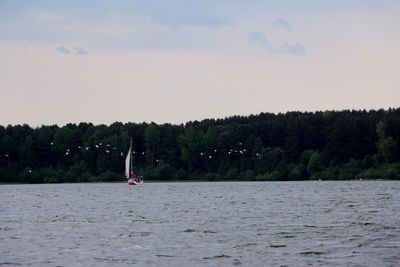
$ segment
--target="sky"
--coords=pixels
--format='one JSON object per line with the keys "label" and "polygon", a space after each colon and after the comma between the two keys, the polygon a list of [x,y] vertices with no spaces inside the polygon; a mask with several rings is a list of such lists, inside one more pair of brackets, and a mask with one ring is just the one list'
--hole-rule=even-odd
{"label": "sky", "polygon": [[400,1],[394,0],[246,0],[95,0],[91,1],[73,0],[38,0],[34,1],[0,0],[0,125],[27,123],[32,126],[86,122],[97,124],[110,124],[116,121],[129,122],[183,123],[188,121],[271,112],[359,109],[374,109],[400,107]]}

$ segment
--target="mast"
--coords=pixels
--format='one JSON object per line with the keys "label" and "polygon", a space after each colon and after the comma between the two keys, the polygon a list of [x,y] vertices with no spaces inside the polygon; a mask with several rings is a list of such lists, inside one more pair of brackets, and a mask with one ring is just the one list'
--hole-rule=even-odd
{"label": "mast", "polygon": [[132,153],[133,155],[132,146],[132,137],[130,137],[130,154],[131,152],[130,159],[130,168],[129,169],[131,173],[133,169],[131,168],[133,167],[132,164]]}

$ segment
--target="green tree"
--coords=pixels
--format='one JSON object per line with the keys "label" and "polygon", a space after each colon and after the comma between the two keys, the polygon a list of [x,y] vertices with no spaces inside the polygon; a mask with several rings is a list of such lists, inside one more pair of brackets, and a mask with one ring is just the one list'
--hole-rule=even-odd
{"label": "green tree", "polygon": [[155,156],[156,146],[159,144],[160,140],[160,131],[158,126],[153,122],[152,123],[148,125],[146,129],[144,134],[145,136],[145,140],[147,151],[147,155],[152,155],[147,157],[147,162],[151,164],[152,167],[154,167]]}
{"label": "green tree", "polygon": [[307,170],[310,175],[313,176],[317,173],[321,171],[323,167],[322,160],[320,153],[318,151],[314,151],[314,153],[310,156],[307,167]]}
{"label": "green tree", "polygon": [[385,126],[385,124],[381,121],[377,122],[376,130],[378,138],[378,141],[376,145],[379,153],[382,157],[385,163],[386,162],[391,162],[395,161],[396,155],[396,144],[395,140],[391,137],[386,137]]}

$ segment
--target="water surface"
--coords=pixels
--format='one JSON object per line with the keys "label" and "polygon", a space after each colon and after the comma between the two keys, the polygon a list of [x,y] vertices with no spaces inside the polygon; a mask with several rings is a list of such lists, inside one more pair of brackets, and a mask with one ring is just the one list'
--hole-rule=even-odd
{"label": "water surface", "polygon": [[147,266],[357,266],[396,266],[400,261],[400,183],[395,181],[337,181],[327,182],[310,181],[306,182],[233,182],[207,183],[149,183],[139,186],[128,186],[124,184],[86,184],[0,185],[0,266],[124,266],[128,265]]}

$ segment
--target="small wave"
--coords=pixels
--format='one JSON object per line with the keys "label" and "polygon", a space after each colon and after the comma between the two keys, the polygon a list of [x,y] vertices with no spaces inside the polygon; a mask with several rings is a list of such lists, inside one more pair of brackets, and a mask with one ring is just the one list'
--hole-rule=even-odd
{"label": "small wave", "polygon": [[[145,237],[143,236],[148,236],[152,233],[150,232],[130,232],[131,233],[127,236],[129,237],[140,236]],[[122,233],[121,236],[123,235]]]}
{"label": "small wave", "polygon": [[299,228],[292,231],[288,232],[285,231],[276,233],[273,234],[275,235],[279,238],[293,238],[302,236],[305,233],[307,233],[307,231],[311,231],[303,228]]}
{"label": "small wave", "polygon": [[349,225],[354,226],[361,226],[359,225],[364,226],[370,226],[375,225],[375,223],[367,222],[353,222]]}
{"label": "small wave", "polygon": [[296,236],[294,235],[284,235],[283,238],[293,238]]}
{"label": "small wave", "polygon": [[[146,220],[140,219],[133,219],[132,222],[142,222]],[[129,217],[131,217],[131,215],[126,216]]]}
{"label": "small wave", "polygon": [[[392,226],[387,226],[383,225],[382,228],[383,229],[393,229],[393,230],[397,228]],[[394,237],[394,236],[393,235],[393,237]]]}
{"label": "small wave", "polygon": [[269,245],[269,247],[274,248],[279,248],[286,247],[286,245],[280,244],[273,244]]}
{"label": "small wave", "polygon": [[303,252],[300,252],[300,254],[305,255],[321,255],[326,254],[325,252],[315,251],[307,251]]}
{"label": "small wave", "polygon": [[204,231],[202,232],[204,233],[218,233],[215,231],[206,230]]}
{"label": "small wave", "polygon": [[177,256],[171,255],[157,254],[154,256],[161,257],[175,257]]}
{"label": "small wave", "polygon": [[187,213],[190,211],[188,210],[178,210],[180,211],[176,211],[176,213],[180,213],[179,212],[183,213]]}
{"label": "small wave", "polygon": [[292,234],[292,232],[288,232],[284,231],[282,232],[278,232],[277,235],[288,235]]}
{"label": "small wave", "polygon": [[23,265],[21,263],[7,262],[0,262],[0,265]]}
{"label": "small wave", "polygon": [[376,225],[374,223],[366,222],[365,223],[361,223],[361,225],[366,225],[364,226],[371,225]]}
{"label": "small wave", "polygon": [[206,260],[213,259],[228,258],[231,258],[231,256],[223,254],[219,255],[217,255],[210,257],[205,257],[202,259]]}
{"label": "small wave", "polygon": [[13,229],[15,228],[8,227],[0,227],[0,230],[5,231],[15,230]]}
{"label": "small wave", "polygon": [[107,258],[95,257],[92,259],[104,261],[118,262],[119,260],[120,259],[111,258]]}
{"label": "small wave", "polygon": [[259,244],[255,243],[244,243],[246,244],[242,244],[234,246],[234,248],[240,248],[240,249],[251,246],[256,246]]}
{"label": "small wave", "polygon": [[109,258],[97,257],[92,258],[99,261],[111,262],[115,263],[120,262],[129,262],[131,264],[136,264],[137,262],[137,260],[131,259],[120,259],[111,257]]}
{"label": "small wave", "polygon": [[197,232],[193,229],[187,229],[182,232],[186,233]]}
{"label": "small wave", "polygon": [[311,225],[303,225],[303,227],[310,228],[317,228],[317,226]]}
{"label": "small wave", "polygon": [[234,262],[231,264],[235,266],[240,265],[243,263],[237,259],[234,259]]}
{"label": "small wave", "polygon": [[333,212],[333,209],[329,208],[331,209],[327,209],[323,211],[326,213],[330,213]]}
{"label": "small wave", "polygon": [[149,236],[151,233],[152,232],[140,232],[140,236]]}

